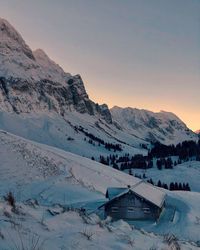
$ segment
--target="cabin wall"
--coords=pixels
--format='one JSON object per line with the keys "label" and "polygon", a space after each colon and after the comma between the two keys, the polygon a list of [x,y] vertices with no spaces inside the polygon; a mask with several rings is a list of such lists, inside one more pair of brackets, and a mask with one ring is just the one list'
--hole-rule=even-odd
{"label": "cabin wall", "polygon": [[114,200],[110,203],[108,203],[105,207],[105,216],[110,216],[114,219],[140,220],[157,219],[161,213],[161,209],[147,201],[139,197],[132,193],[129,193],[119,198],[115,200]]}

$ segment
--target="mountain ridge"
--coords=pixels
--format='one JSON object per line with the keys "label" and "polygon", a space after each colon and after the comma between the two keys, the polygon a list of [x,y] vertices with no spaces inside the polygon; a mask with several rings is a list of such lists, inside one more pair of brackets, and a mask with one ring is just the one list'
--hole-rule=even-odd
{"label": "mountain ridge", "polygon": [[185,123],[176,115],[174,113],[165,111],[155,112],[143,109],[131,108],[132,107],[123,108],[116,106],[110,109],[110,110],[114,124],[115,123],[122,129],[127,130],[128,133],[134,134],[138,136],[142,136],[143,139],[154,142],[155,141],[159,141],[165,144],[165,142],[174,139],[177,135],[177,144],[180,137],[182,133],[183,137],[184,135],[186,140],[192,140],[196,138],[195,133],[187,127]]}
{"label": "mountain ridge", "polygon": [[126,107],[122,107],[115,105],[111,108],[109,109],[113,111],[116,110],[130,110],[134,111],[134,109],[137,113],[138,111],[141,112],[146,112],[151,113],[156,115],[159,114],[165,114],[169,116],[171,116],[171,118],[174,118],[182,122],[183,122],[176,114],[170,111],[162,110],[154,112],[156,111],[154,111],[148,110],[150,109],[138,108],[128,106]]}
{"label": "mountain ridge", "polygon": [[[99,105],[90,99],[85,88],[84,83],[80,75],[72,75],[66,72],[56,63],[41,49],[32,51],[17,31],[5,19],[0,19],[0,122],[1,120],[0,128],[7,129],[13,133],[19,134],[24,137],[34,139],[42,143],[49,141],[50,145],[58,146],[73,152],[77,151],[84,152],[83,148],[87,143],[84,137],[87,135],[91,141],[91,135],[99,140],[103,138],[106,143],[117,144],[122,143],[125,152],[137,152],[141,150],[141,144],[148,144],[155,141],[159,141],[165,144],[175,144],[184,140],[195,139],[196,134],[189,130],[186,126],[175,114],[168,112],[154,113],[150,111],[129,108],[131,113],[126,115],[129,117],[136,117],[138,121],[134,123],[135,129],[126,126],[121,122],[122,118],[116,119],[113,109],[109,109],[106,104]],[[71,138],[70,132],[73,136],[74,142],[65,141],[65,138]],[[42,130],[37,128],[39,123],[42,126],[44,135],[41,136]],[[37,117],[38,124],[35,124],[33,117]],[[99,147],[97,150],[102,153],[105,151]],[[17,130],[15,126],[24,130],[24,132]],[[87,157],[91,157],[91,153],[86,152]],[[160,124],[166,128],[160,128]],[[6,124],[9,120],[10,125]],[[77,143],[78,139],[82,142]],[[76,135],[82,133],[82,136]],[[24,121],[25,125],[21,125]],[[53,128],[56,132],[52,132]]]}
{"label": "mountain ridge", "polygon": [[89,97],[85,89],[83,81],[80,75],[73,76],[69,73],[67,73],[57,64],[51,60],[43,50],[39,49],[32,51],[17,31],[4,19],[0,19],[0,91],[0,98],[1,108],[9,112],[24,113],[37,112],[37,110],[49,111],[54,111],[64,116],[67,110],[75,110],[81,113],[87,113],[91,115],[95,115],[111,123],[112,121],[110,113],[106,104],[100,105],[93,102]]}

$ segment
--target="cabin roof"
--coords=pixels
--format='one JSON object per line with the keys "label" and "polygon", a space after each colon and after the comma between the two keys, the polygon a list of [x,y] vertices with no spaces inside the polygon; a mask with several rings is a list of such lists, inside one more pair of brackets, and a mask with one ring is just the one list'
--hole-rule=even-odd
{"label": "cabin roof", "polygon": [[109,200],[106,204],[111,202],[117,198],[118,198],[124,195],[130,191],[141,197],[157,206],[161,208],[163,205],[165,199],[166,193],[160,189],[150,184],[143,181],[141,181],[135,185],[128,188],[126,186],[125,188],[111,187],[107,189],[106,196]]}
{"label": "cabin roof", "polygon": [[157,206],[161,208],[163,205],[165,199],[166,193],[159,188],[156,187],[151,184],[143,182],[142,182],[138,184],[140,185],[136,185],[133,189],[131,188],[132,191],[137,194],[149,201]]}
{"label": "cabin roof", "polygon": [[108,198],[110,200],[117,196],[122,194],[123,192],[128,190],[128,188],[122,188],[114,187],[110,187],[109,189],[108,187],[106,194],[106,198]]}

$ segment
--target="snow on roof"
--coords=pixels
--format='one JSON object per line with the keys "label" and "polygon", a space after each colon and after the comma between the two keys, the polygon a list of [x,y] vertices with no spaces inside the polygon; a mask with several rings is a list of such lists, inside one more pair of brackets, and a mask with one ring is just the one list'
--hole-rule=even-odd
{"label": "snow on roof", "polygon": [[122,196],[130,191],[130,190],[139,196],[149,201],[155,205],[161,208],[164,202],[166,194],[160,189],[148,183],[143,182],[145,181],[141,181],[137,183],[135,184],[137,185],[132,186],[129,188],[119,188],[111,187],[107,189],[107,193],[106,194],[109,199],[108,203],[109,203],[115,199]]}
{"label": "snow on roof", "polygon": [[143,181],[140,180],[133,185],[125,187],[113,187],[107,188],[106,197],[107,198],[110,200],[114,199],[118,197],[121,197],[122,195],[127,193],[130,189],[130,188],[134,188],[137,185]]}
{"label": "snow on roof", "polygon": [[166,194],[165,192],[158,188],[148,183],[146,183],[142,181],[137,185],[130,189],[135,193],[147,200],[159,207],[162,207]]}
{"label": "snow on roof", "polygon": [[106,194],[106,199],[107,197],[110,201],[111,200],[120,194],[121,195],[125,190],[127,193],[128,189],[127,188],[117,187],[110,187],[109,189],[108,187]]}

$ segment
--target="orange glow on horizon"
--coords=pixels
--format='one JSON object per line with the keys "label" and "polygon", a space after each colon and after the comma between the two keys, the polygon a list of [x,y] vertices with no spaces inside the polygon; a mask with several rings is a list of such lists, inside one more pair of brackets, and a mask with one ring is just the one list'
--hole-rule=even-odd
{"label": "orange glow on horizon", "polygon": [[160,112],[161,110],[174,113],[176,115],[186,124],[188,128],[195,132],[196,131],[200,129],[200,116],[198,119],[198,112],[192,111],[188,109],[188,110],[181,109],[178,105],[172,104],[173,105],[167,104],[163,104],[160,100],[156,100],[153,102],[145,102],[145,100],[140,101],[136,99],[134,99],[135,97],[132,98],[135,100],[130,100],[130,98],[127,98],[119,95],[119,96],[114,95],[114,96],[108,94],[108,93],[104,94],[100,93],[97,95],[93,91],[93,94],[91,90],[90,98],[94,101],[100,104],[106,103],[110,109],[114,106],[118,106],[124,108],[128,107],[142,109],[148,110],[154,112]]}

